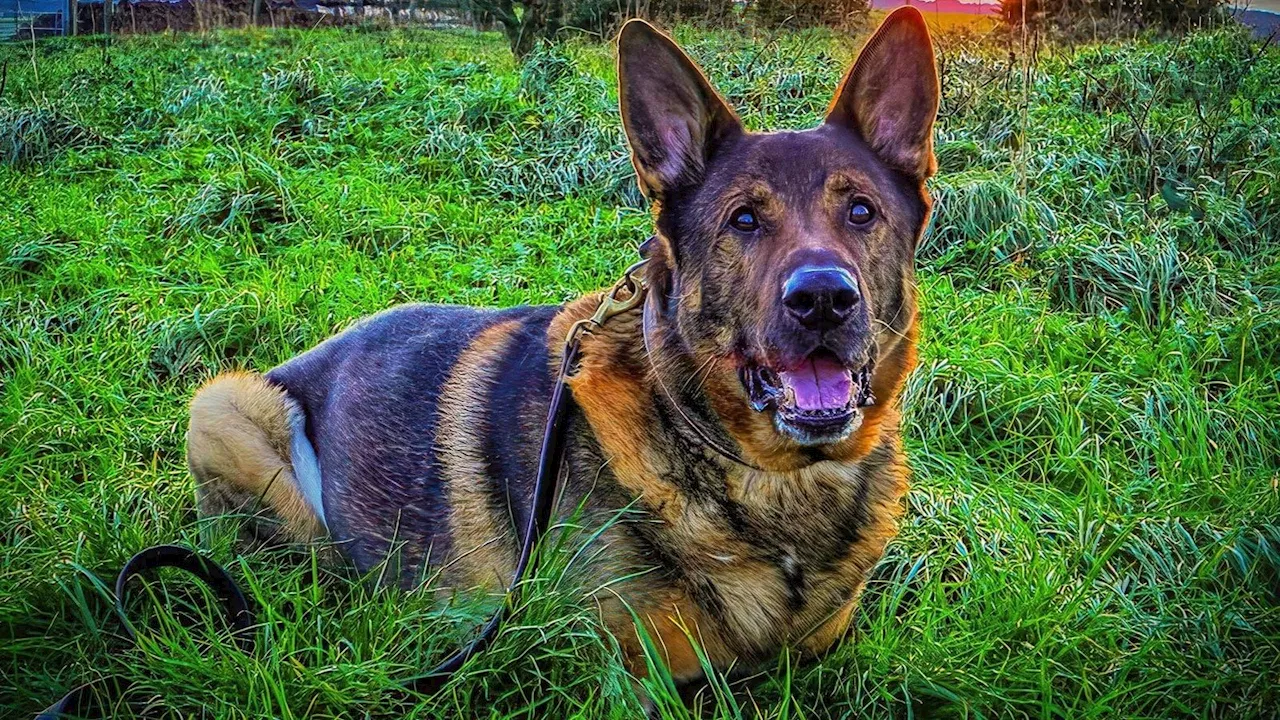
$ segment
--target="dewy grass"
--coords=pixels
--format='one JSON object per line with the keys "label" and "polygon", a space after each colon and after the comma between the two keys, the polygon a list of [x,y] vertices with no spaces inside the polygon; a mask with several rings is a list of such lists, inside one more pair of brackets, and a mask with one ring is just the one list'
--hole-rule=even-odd
{"label": "dewy grass", "polygon": [[[464,595],[392,590],[326,565],[305,549],[234,555],[228,523],[198,522],[182,451],[186,401],[198,384],[219,369],[272,366],[369,313],[405,300],[496,305],[561,302],[616,279],[651,225],[633,182],[616,114],[610,49],[577,43],[538,51],[517,69],[498,35],[439,31],[246,31],[117,38],[107,66],[92,38],[0,47],[11,73],[0,111],[0,716],[23,717],[84,679],[118,678],[152,717],[635,717],[641,705],[567,560],[547,563],[497,642],[436,697],[401,699],[393,687],[441,659],[471,635],[493,605]],[[1002,47],[947,41],[935,228],[921,250],[922,360],[907,389],[905,431],[915,473],[903,530],[868,586],[850,638],[822,660],[783,656],[773,665],[719,678],[679,702],[660,675],[645,682],[663,717],[1276,717],[1280,685],[1280,53],[1223,30],[1174,41],[1043,51],[1027,88]],[[681,27],[677,33],[755,128],[814,124],[858,41],[810,31],[765,39]],[[136,549],[173,540],[199,545],[227,564],[261,603],[261,648],[241,655],[189,584],[166,574],[130,602],[145,639],[126,652],[102,582]],[[558,546],[556,559],[580,552],[576,540]]]}

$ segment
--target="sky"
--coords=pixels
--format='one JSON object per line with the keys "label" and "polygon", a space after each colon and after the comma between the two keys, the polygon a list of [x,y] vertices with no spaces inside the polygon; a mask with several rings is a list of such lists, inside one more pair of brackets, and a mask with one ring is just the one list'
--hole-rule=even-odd
{"label": "sky", "polygon": [[1252,9],[1276,13],[1280,13],[1280,0],[1233,0],[1232,4]]}

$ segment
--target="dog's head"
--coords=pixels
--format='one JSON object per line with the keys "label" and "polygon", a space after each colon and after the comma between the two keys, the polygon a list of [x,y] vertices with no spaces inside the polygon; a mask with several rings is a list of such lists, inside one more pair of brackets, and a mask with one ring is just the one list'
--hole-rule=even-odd
{"label": "dog's head", "polygon": [[831,446],[847,441],[877,404],[891,401],[914,357],[913,255],[928,218],[930,203],[924,182],[935,170],[931,137],[939,100],[938,78],[929,33],[919,12],[907,7],[890,15],[866,45],[837,90],[821,127],[801,132],[749,133],[693,62],[670,39],[642,21],[630,21],[620,33],[618,63],[621,113],[641,191],[654,202],[658,235],[645,252],[651,258],[649,277],[664,329],[683,349],[714,409],[738,441],[757,455],[800,446]]}

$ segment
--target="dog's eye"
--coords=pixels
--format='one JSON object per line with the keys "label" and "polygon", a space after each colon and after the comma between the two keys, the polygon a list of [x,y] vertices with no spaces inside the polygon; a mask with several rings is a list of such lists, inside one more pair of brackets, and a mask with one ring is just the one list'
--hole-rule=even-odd
{"label": "dog's eye", "polygon": [[730,225],[736,229],[743,232],[751,232],[756,230],[760,227],[755,214],[751,208],[743,206],[737,209],[731,215]]}
{"label": "dog's eye", "polygon": [[860,200],[855,200],[852,204],[849,211],[849,222],[855,225],[863,225],[869,222],[874,216],[874,211],[868,202]]}

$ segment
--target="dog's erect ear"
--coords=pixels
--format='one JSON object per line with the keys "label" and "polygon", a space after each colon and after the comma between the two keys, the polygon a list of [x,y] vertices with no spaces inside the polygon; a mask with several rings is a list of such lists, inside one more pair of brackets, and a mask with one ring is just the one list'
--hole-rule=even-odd
{"label": "dog's erect ear", "polygon": [[932,145],[932,130],[939,106],[939,83],[931,39],[923,17],[914,7],[904,7],[892,13],[864,46],[852,68],[844,78],[828,111],[826,123],[843,125],[856,131],[883,160],[905,173],[923,179],[932,175],[936,168]]}
{"label": "dog's erect ear", "polygon": [[694,184],[701,180],[705,163],[718,144],[743,131],[735,114],[711,86],[700,70],[673,41],[644,21],[632,19],[623,26],[618,39],[618,69],[620,109],[641,191],[648,197],[661,198],[665,192]]}

